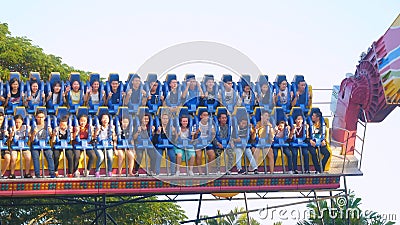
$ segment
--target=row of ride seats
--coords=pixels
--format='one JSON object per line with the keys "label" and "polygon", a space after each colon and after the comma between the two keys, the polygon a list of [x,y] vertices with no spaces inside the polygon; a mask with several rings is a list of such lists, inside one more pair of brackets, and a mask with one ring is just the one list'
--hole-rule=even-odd
{"label": "row of ride seats", "polygon": [[[203,139],[195,144],[179,139],[176,143],[171,143],[170,139],[160,139],[153,143],[151,130],[149,138],[138,137],[134,147],[129,140],[133,138],[132,136],[122,140],[120,134],[120,119],[126,117],[130,119],[129,129],[131,134],[135,133],[140,124],[140,120],[142,116],[149,113],[149,107],[139,107],[137,117],[130,116],[128,107],[120,107],[117,114],[113,117],[110,116],[110,123],[115,125],[118,140],[117,147],[120,149],[146,149],[155,148],[168,149],[176,147],[181,148],[189,148],[202,149],[208,147],[212,147],[212,136],[208,139]],[[232,115],[228,115],[228,124],[229,130],[227,139],[219,139],[219,125],[218,116],[222,113],[228,114],[227,108],[223,107],[217,107],[215,116],[210,117],[209,124],[214,124],[216,129],[216,137],[223,147],[227,148],[231,138],[238,138],[238,118],[246,118],[249,124],[256,125],[265,110],[261,107],[256,107],[252,115],[249,115],[245,107],[237,107]],[[79,107],[75,114],[70,114],[66,107],[58,107],[54,115],[46,115],[46,123],[50,123],[52,128],[59,126],[59,122],[62,117],[67,115],[69,119],[68,125],[72,127],[78,126],[78,118],[82,115],[88,115],[89,107]],[[305,117],[300,107],[293,107],[288,118],[282,107],[276,107],[272,110],[270,123],[274,124],[283,120],[292,126],[296,117],[302,114],[304,123],[311,124],[311,114],[315,109],[311,109],[309,115]],[[191,117],[187,107],[181,107],[176,115],[170,119],[169,126],[179,128],[179,118],[183,115],[189,115],[189,127],[190,129],[199,124],[200,116],[208,108],[204,107],[198,108],[194,117]],[[248,138],[241,141],[242,142],[235,145],[240,148],[252,147],[263,148],[268,148],[272,146],[280,148],[290,146],[286,142],[287,134],[277,143],[271,143],[268,139],[268,134],[265,139],[257,137],[255,142],[251,144],[248,143]],[[90,150],[94,148],[89,143],[92,137],[89,136],[88,140],[81,140],[77,137],[75,146],[71,145],[70,139],[65,141],[57,139],[54,147],[57,149],[64,149],[66,150],[74,148],[82,150]],[[24,124],[31,126],[33,130],[35,126],[34,118],[26,113],[25,107],[16,107],[13,115],[21,115],[24,119]],[[108,107],[99,107],[96,116],[88,116],[88,123],[94,126],[98,127],[101,116],[108,113]],[[166,110],[169,114],[169,108],[165,107],[160,107],[157,114],[150,121],[150,126],[160,127],[160,117]],[[298,137],[290,143],[291,147],[298,148],[305,148],[308,146],[304,141],[306,137]],[[30,148],[26,144],[29,140],[15,141],[11,147],[15,150],[27,150]],[[33,146],[34,149],[50,149],[49,138]],[[6,116],[5,121],[5,128],[14,126],[14,122],[11,116]],[[107,141],[103,142],[99,141],[97,147],[100,149],[108,149],[112,148]],[[2,140],[0,146],[2,150],[7,150],[7,145],[6,140]],[[38,106],[36,110],[45,110],[45,108]],[[321,124],[325,127],[324,119],[322,117]],[[324,134],[320,139],[325,139]],[[167,134],[169,138],[171,133]]]}
{"label": "row of ride seats", "polygon": [[[10,86],[9,81],[15,78],[19,81],[19,85],[20,93],[25,93],[30,97],[30,84],[31,80],[38,80],[40,97],[43,92],[47,97],[49,92],[53,92],[53,86],[58,81],[61,85],[60,96],[64,93],[66,86],[70,86],[75,81],[80,82],[80,96],[83,96],[94,81],[100,81],[99,93],[100,104],[93,104],[90,100],[88,104],[89,110],[89,114],[96,114],[98,106],[104,106],[103,97],[103,89],[106,95],[111,92],[111,81],[118,81],[119,84],[118,89],[119,99],[123,99],[123,92],[128,92],[131,88],[133,79],[138,76],[135,74],[129,74],[127,81],[125,83],[119,80],[119,75],[114,73],[110,74],[106,82],[102,82],[99,74],[91,73],[87,82],[82,81],[79,73],[71,73],[67,81],[62,81],[59,73],[52,72],[47,82],[40,80],[40,74],[34,72],[30,73],[29,80],[24,84],[18,72],[12,72],[8,81],[2,85],[0,82],[0,94],[5,98],[10,91]],[[167,74],[164,82],[159,81],[156,74],[149,74],[144,82],[140,81],[140,91],[144,90],[150,97],[151,83],[156,82],[158,85],[156,93],[151,99],[147,100],[146,106],[149,107],[149,112],[153,115],[157,113],[158,109],[162,104],[160,97],[165,96],[166,105],[171,107],[184,106],[188,107],[189,113],[194,114],[199,106],[203,106],[207,107],[208,111],[214,114],[218,106],[224,106],[232,113],[236,104],[228,104],[222,95],[222,103],[215,99],[202,101],[199,96],[199,90],[193,92],[193,96],[188,95],[183,102],[179,101],[175,103],[169,100],[168,96],[170,91],[170,82],[177,79],[176,74]],[[251,89],[251,101],[247,104],[242,104],[251,115],[256,105],[255,98],[255,93],[261,93],[261,89],[264,84],[268,85],[269,99],[265,102],[260,102],[258,105],[271,112],[275,105],[272,98],[273,94],[277,94],[279,89],[279,84],[282,80],[286,80],[286,75],[278,75],[273,83],[269,82],[268,75],[259,75],[255,84],[251,80],[250,75],[242,75],[238,81],[233,83],[234,92],[242,96],[244,86],[249,85]],[[213,92],[218,93],[224,89],[224,81],[228,80],[232,81],[232,76],[224,74],[219,82],[215,81],[213,75],[204,75],[203,79],[200,83],[203,91],[206,91],[206,82],[210,79],[214,81]],[[59,104],[53,105],[51,101],[46,102],[47,113],[54,114],[57,107],[65,105],[69,107],[70,112],[74,113],[78,107],[84,105],[83,99],[77,104],[73,104],[69,95],[66,104],[61,97]],[[136,98],[131,98],[127,104],[130,113],[135,114],[142,102],[142,94]],[[186,87],[186,82],[195,76],[192,74],[186,74],[183,83],[178,82],[178,99]],[[296,94],[297,84],[300,80],[304,80],[304,76],[300,75],[295,75],[288,89]],[[304,112],[307,113],[309,104],[308,99],[309,87],[306,85],[306,98],[305,102],[297,103],[296,106],[301,107]],[[116,115],[119,106],[123,106],[122,100],[117,104],[108,103],[109,113]],[[22,106],[22,101],[16,104],[8,104],[5,110],[5,114],[13,114],[15,107]],[[37,106],[43,106],[45,99],[41,99],[41,102],[37,104],[30,104],[27,109],[28,114],[32,114]],[[280,104],[278,100],[277,106],[281,106],[287,114],[291,111],[290,99],[287,104]],[[5,102],[0,102],[1,106]],[[234,99],[234,101],[241,99]]]}

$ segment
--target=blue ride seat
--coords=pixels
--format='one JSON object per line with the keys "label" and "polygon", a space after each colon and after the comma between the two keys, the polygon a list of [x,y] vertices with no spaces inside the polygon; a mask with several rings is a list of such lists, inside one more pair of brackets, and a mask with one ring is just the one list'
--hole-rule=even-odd
{"label": "blue ride seat", "polygon": [[251,137],[250,136],[250,120],[249,116],[245,107],[236,107],[232,114],[232,122],[233,120],[232,127],[233,125],[232,137],[236,139],[237,138],[239,138],[239,135],[238,130],[240,121],[239,120],[243,118],[246,119],[249,127],[249,129],[247,129],[247,134],[245,138],[241,137],[240,136],[241,141],[239,143],[235,142],[235,147],[244,149],[246,148],[250,148],[253,146],[252,145],[249,141]]}
{"label": "blue ride seat", "polygon": [[[51,149],[50,142],[50,135],[51,135],[48,130],[48,127],[50,127],[52,122],[51,117],[51,116],[46,113],[46,108],[42,106],[37,106],[36,109],[35,114],[39,111],[43,111],[45,115],[45,124],[44,126],[47,131],[46,131],[48,134],[45,139],[39,140],[36,139],[36,136],[33,140],[32,145],[32,149],[37,150],[44,150]],[[33,119],[32,118],[31,124],[32,130],[35,129],[36,125],[36,121]]]}
{"label": "blue ride seat", "polygon": [[99,134],[97,137],[97,149],[113,149],[112,141],[112,130],[111,130],[113,126],[114,125],[112,116],[111,116],[107,107],[102,107],[99,107],[97,112],[96,115],[94,123],[97,128],[100,129],[101,125],[101,119],[103,115],[108,115],[109,117],[109,129],[110,127],[108,139],[104,140],[100,140]]}
{"label": "blue ride seat", "polygon": [[[92,139],[92,130],[93,120],[92,116],[89,115],[89,108],[84,106],[77,107],[76,114],[73,119],[73,126],[75,127],[79,127],[79,120],[80,116],[85,115],[89,116],[88,117],[88,121],[87,122],[89,126],[88,127],[88,138],[86,139],[81,139],[78,134],[75,138],[75,142],[74,147],[76,150],[91,150],[94,148],[93,147],[90,143]],[[86,169],[86,164],[85,167]]]}
{"label": "blue ride seat", "polygon": [[[84,105],[84,100],[83,95],[84,97],[84,90],[83,92],[84,86],[84,85],[80,78],[80,74],[78,73],[71,73],[69,77],[69,81],[67,83],[68,86],[70,86],[70,90],[68,93],[67,102],[69,107],[70,113],[74,114],[75,113],[76,113],[77,108],[83,105]],[[79,82],[80,101],[76,104],[73,103],[71,98],[72,86],[75,81]]]}
{"label": "blue ride seat", "polygon": [[[4,122],[3,120],[4,128],[3,126],[4,130],[2,131],[9,131],[9,127],[12,127],[11,119],[8,115],[4,115]],[[8,137],[4,137],[4,138],[0,140],[0,149],[1,151],[6,150],[8,150]],[[9,134],[7,135],[10,135],[10,131]]]}
{"label": "blue ride seat", "polygon": [[299,116],[302,116],[303,118],[303,136],[301,137],[299,137],[295,135],[290,143],[290,146],[294,148],[297,148],[308,147],[308,145],[305,141],[307,137],[307,134],[306,119],[304,115],[303,111],[301,107],[293,107],[289,115],[289,124],[292,128],[294,126],[296,118]]}
{"label": "blue ride seat", "polygon": [[[138,110],[139,107],[142,106],[142,97],[143,99],[142,91],[145,90],[144,87],[143,83],[140,80],[140,85],[137,93],[133,93],[128,101],[127,105],[131,114],[136,114]],[[130,90],[134,91],[133,87],[133,83],[132,83],[135,78],[141,78],[136,74],[132,74],[132,72],[129,76],[128,80],[126,84],[126,88],[125,91],[126,93]]]}
{"label": "blue ride seat", "polygon": [[[238,99],[237,93],[238,93],[237,89],[237,85],[232,79],[232,75],[227,74],[223,74],[221,80],[219,84],[220,94],[221,92],[221,102],[222,106],[226,107],[231,114],[234,110],[237,101],[242,101],[240,100],[242,99]],[[232,103],[227,104],[226,97],[224,83],[226,83],[227,82],[232,82],[233,96],[233,98]],[[240,96],[238,97],[240,98]]]}
{"label": "blue ride seat", "polygon": [[87,90],[90,86],[91,87],[94,81],[98,81],[99,83],[99,91],[98,89],[99,97],[99,103],[97,104],[93,103],[89,95],[88,105],[89,109],[89,114],[93,115],[97,112],[98,108],[99,107],[104,105],[104,97],[103,95],[104,85],[100,78],[100,74],[96,73],[92,73],[90,74],[89,75],[89,79],[86,83],[86,88],[83,90]]}
{"label": "blue ride seat", "polygon": [[[214,122],[216,125],[216,129],[215,127],[216,133],[215,139],[222,145],[225,150],[227,148],[231,146],[229,146],[232,130],[232,120],[226,107],[217,107],[214,118]],[[227,116],[228,134],[229,135],[225,138],[221,138],[220,135],[220,128],[218,118],[222,113],[226,114]]]}
{"label": "blue ride seat", "polygon": [[294,150],[299,150],[300,154],[300,159],[302,171],[304,174],[305,170],[304,167],[303,148],[308,148],[309,144],[307,142],[306,144],[307,134],[307,128],[306,119],[303,112],[302,108],[298,107],[293,107],[289,115],[289,124],[293,130],[293,128],[295,123],[295,121],[298,116],[302,116],[303,120],[302,131],[303,135],[302,136],[298,136],[296,132],[295,130],[295,132],[292,139],[290,143],[290,147]]}
{"label": "blue ride seat", "polygon": [[[184,104],[182,105],[188,107],[188,112],[192,114],[193,114],[197,111],[196,110],[200,103],[200,91],[198,85],[197,87],[196,85],[194,90],[189,89],[185,99],[182,100]],[[184,83],[183,81],[181,87],[182,94],[185,89],[186,89],[187,83],[188,82],[189,82],[192,80],[196,80],[194,74],[186,74],[184,79]]]}
{"label": "blue ride seat", "polygon": [[215,114],[216,110],[219,105],[218,96],[219,91],[219,87],[217,83],[215,82],[214,77],[212,74],[205,74],[201,83],[201,86],[204,94],[206,94],[207,90],[207,81],[213,82],[214,84],[211,92],[215,94],[210,96],[204,97],[201,103],[201,106],[205,106],[211,114]]}
{"label": "blue ride seat", "polygon": [[[60,122],[60,119],[64,117],[64,116],[68,116],[68,126],[69,128],[72,127],[72,117],[68,112],[68,108],[66,107],[61,107],[61,106],[56,109],[56,112],[53,118],[52,128],[54,129],[59,126]],[[70,129],[68,129],[68,133],[66,141],[65,139],[60,140],[57,134],[54,145],[54,148],[58,150],[62,150],[63,149],[67,150],[69,149],[73,149],[73,147],[71,144],[71,135]]]}
{"label": "blue ride seat", "polygon": [[[212,133],[207,134],[206,138],[200,138],[201,134],[201,132],[199,132],[196,139],[195,140],[195,148],[197,149],[201,149],[212,148],[213,146],[212,141],[214,137],[210,134]],[[200,106],[199,108],[198,106],[194,119],[194,125],[193,123],[194,128],[192,129],[197,130],[198,130],[200,125],[200,119],[201,121],[200,115],[204,112],[208,112],[207,107],[204,107]],[[211,127],[207,130],[211,131],[214,123],[213,118],[210,116],[208,120],[208,126],[210,126]]]}
{"label": "blue ride seat", "polygon": [[[114,122],[117,136],[117,149],[134,149],[134,145],[132,144],[133,136],[135,129],[136,125],[132,116],[130,116],[128,107],[119,107],[118,110],[117,114],[114,118]],[[129,120],[129,125],[127,130],[124,131],[128,133],[128,136],[126,133],[124,140],[121,136],[122,132],[122,124],[119,122],[124,118],[128,118]]]}
{"label": "blue ride seat", "polygon": [[[269,112],[271,112],[273,107],[274,107],[273,96],[273,91],[274,87],[273,86],[269,81],[268,75],[259,75],[257,80],[255,84],[255,92],[258,93],[259,102],[258,103],[260,107],[262,107]],[[268,91],[263,97],[262,92],[262,87],[264,84],[268,85]]]}
{"label": "blue ride seat", "polygon": [[23,106],[23,102],[22,93],[24,93],[24,83],[21,79],[21,76],[19,72],[10,72],[10,74],[8,82],[6,84],[6,88],[5,97],[7,97],[7,94],[11,93],[11,90],[10,81],[14,79],[14,78],[18,80],[19,85],[19,89],[20,95],[21,96],[19,101],[15,103],[9,102],[5,111],[7,115],[13,114],[14,110],[14,108],[19,106]]}
{"label": "blue ride seat", "polygon": [[[153,132],[151,128],[153,126],[154,122],[152,118],[150,118],[149,123],[150,131],[150,135],[146,137],[143,137],[140,135],[139,134],[136,140],[135,145],[137,149],[149,149],[154,148],[152,141]],[[133,132],[136,132],[138,127],[140,126],[141,119],[145,114],[149,114],[149,108],[147,107],[139,107],[138,112],[138,116],[136,117],[135,118],[134,124],[136,125]]]}
{"label": "blue ride seat", "polygon": [[[274,82],[274,86],[275,94],[277,95],[277,99],[276,106],[281,107],[283,108],[285,113],[289,113],[290,112],[291,104],[291,100],[292,100],[290,95],[291,89],[291,85],[290,87],[289,83],[286,78],[286,75],[277,75],[275,80]],[[282,81],[286,81],[288,85],[287,86],[287,102],[285,103],[282,102],[280,98],[278,98],[279,90],[279,85]]]}
{"label": "blue ride seat", "polygon": [[[177,79],[177,78],[176,74],[167,74],[166,79],[164,82],[163,86],[163,90],[165,98],[164,100],[167,107],[176,107],[181,106],[182,101],[181,100],[181,93],[182,95],[180,84]],[[177,82],[177,89],[176,87],[177,94],[175,95],[173,99],[171,95],[171,90],[170,86],[169,86],[172,80],[176,80]]]}
{"label": "blue ride seat", "polygon": [[180,149],[194,149],[192,138],[190,138],[193,130],[193,120],[189,113],[190,113],[188,107],[180,107],[178,111],[178,115],[180,115],[174,119],[174,125],[177,129],[177,133],[179,133],[181,128],[180,123],[180,118],[184,115],[188,117],[188,123],[189,133],[190,137],[187,139],[182,139],[179,135],[175,144]]}
{"label": "blue ride seat", "polygon": [[[308,113],[309,109],[308,110],[309,102],[309,87],[307,83],[306,84],[304,96],[305,94],[304,99],[298,99],[295,105],[296,107],[300,107],[305,115]],[[294,94],[296,94],[298,87],[298,83],[304,81],[305,81],[303,75],[295,75],[292,82],[291,83],[292,90]]]}
{"label": "blue ride seat", "polygon": [[[269,137],[270,133],[270,128],[267,127],[266,130],[266,136],[264,137],[260,137],[257,135],[256,134],[256,138],[253,144],[254,147],[262,149],[269,148],[272,146],[272,142],[271,144]],[[254,127],[256,126],[257,122],[261,121],[261,116],[265,111],[270,112],[262,107],[255,107],[253,114],[251,118],[251,121]]]}
{"label": "blue ride seat", "polygon": [[38,92],[40,100],[40,102],[38,103],[32,103],[32,101],[29,101],[28,104],[27,110],[29,114],[33,114],[34,113],[37,106],[43,106],[45,101],[46,100],[42,98],[45,88],[44,82],[40,79],[40,74],[37,72],[32,72],[29,74],[29,78],[26,82],[26,85],[25,85],[27,97],[31,96],[31,85],[32,81],[36,81],[38,84]]}
{"label": "blue ride seat", "polygon": [[285,147],[289,147],[289,144],[286,142],[288,138],[288,132],[286,132],[286,127],[288,124],[288,119],[283,108],[281,107],[274,107],[271,113],[271,118],[272,118],[274,122],[273,124],[277,125],[280,121],[284,121],[285,123],[285,134],[283,138],[278,138],[274,137],[273,147],[280,148]]}
{"label": "blue ride seat", "polygon": [[156,129],[161,126],[161,118],[164,113],[165,113],[169,114],[169,118],[170,118],[168,126],[169,126],[168,131],[167,135],[166,133],[166,138],[162,138],[161,136],[163,135],[158,135],[158,138],[156,146],[159,149],[170,149],[174,148],[174,146],[171,142],[170,140],[172,140],[172,130],[171,128],[173,124],[172,122],[173,118],[168,107],[159,107],[158,112],[156,117],[155,115],[155,125]]}
{"label": "blue ride seat", "polygon": [[156,90],[156,94],[149,99],[147,100],[147,104],[146,104],[149,109],[149,113],[153,115],[157,113],[158,109],[162,104],[161,97],[163,88],[161,82],[158,80],[157,75],[158,74],[148,74],[146,81],[144,83],[144,88],[147,94],[147,96],[151,96],[150,90],[152,89],[151,84],[155,81],[158,85]]}
{"label": "blue ride seat", "polygon": [[123,83],[119,80],[119,74],[115,73],[110,73],[108,79],[108,80],[106,83],[106,97],[112,90],[111,84],[113,81],[117,81],[119,84],[118,88],[116,93],[113,93],[117,95],[117,96],[110,99],[109,100],[107,105],[109,110],[109,113],[113,115],[115,115],[117,112],[119,107],[123,105],[123,97],[122,95],[124,87]]}
{"label": "blue ride seat", "polygon": [[47,113],[53,115],[54,115],[57,108],[64,105],[64,100],[63,96],[64,92],[64,81],[61,80],[61,78],[60,73],[56,72],[51,72],[49,79],[50,80],[46,83],[45,92],[46,96],[48,96],[50,92],[54,93],[54,89],[53,88],[56,83],[60,83],[60,84],[59,103],[54,105],[52,99],[48,99],[50,100],[46,102],[47,109]]}
{"label": "blue ride seat", "polygon": [[254,109],[255,103],[255,89],[254,85],[251,81],[251,79],[250,75],[241,75],[241,76],[238,82],[237,83],[237,89],[239,93],[239,95],[241,98],[244,91],[244,88],[247,84],[250,88],[250,93],[251,95],[250,102],[246,104],[244,98],[242,101],[242,106],[246,107],[247,112],[250,114],[252,114]]}
{"label": "blue ride seat", "polygon": [[[289,137],[289,132],[286,127],[288,126],[288,120],[285,111],[286,110],[281,107],[274,107],[272,111],[271,116],[275,122],[276,126],[281,121],[285,122],[284,132],[284,136],[280,138],[275,136],[273,140],[272,146],[273,148],[281,150],[281,158],[283,171],[285,174],[286,170],[284,160],[284,149],[289,147],[289,143],[287,141]],[[277,155],[274,155],[275,159],[277,158]]]}
{"label": "blue ride seat", "polygon": [[322,135],[319,137],[313,135],[312,128],[312,114],[315,112],[321,112],[319,108],[316,108],[314,107],[310,109],[306,119],[308,124],[310,125],[309,128],[309,132],[310,140],[314,140],[316,142],[316,146],[319,147],[321,146],[321,143],[324,139],[325,141],[326,130],[326,126],[325,121],[322,115],[321,114],[320,120]]}

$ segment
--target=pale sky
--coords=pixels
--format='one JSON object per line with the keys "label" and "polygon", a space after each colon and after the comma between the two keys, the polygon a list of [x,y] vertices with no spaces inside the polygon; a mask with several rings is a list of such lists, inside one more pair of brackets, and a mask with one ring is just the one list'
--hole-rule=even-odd
{"label": "pale sky", "polygon": [[[176,44],[194,41],[208,41],[220,43],[236,49],[249,57],[263,73],[268,74],[273,81],[276,74],[286,74],[290,81],[295,74],[303,74],[308,83],[319,88],[330,88],[336,84],[340,84],[346,73],[354,73],[360,54],[364,51],[385,32],[400,12],[400,1],[391,0],[383,1],[342,0],[332,1],[253,1],[249,2],[239,1],[98,1],[91,0],[83,1],[72,0],[68,1],[21,1],[16,0],[0,2],[0,22],[8,23],[13,36],[26,36],[47,53],[62,57],[65,63],[80,69],[99,73],[106,78],[109,72],[118,72],[123,79],[129,72],[136,72],[145,61],[158,52]],[[397,220],[400,220],[397,187],[398,170],[397,166],[400,148],[397,144],[400,109],[396,108],[382,123],[368,125],[362,167],[365,176],[348,178],[348,187],[355,191],[356,195],[362,198],[362,208],[383,213],[397,214]],[[227,71],[216,66],[200,65],[178,67],[172,72],[181,73],[194,73],[200,76],[206,73],[218,74]],[[213,203],[207,202],[203,204],[202,214],[215,215],[218,208],[226,213],[235,206],[244,206],[244,202],[231,202],[227,208],[223,203]],[[197,203],[181,203],[190,219],[196,217]],[[250,201],[250,209],[264,207],[264,203]]]}

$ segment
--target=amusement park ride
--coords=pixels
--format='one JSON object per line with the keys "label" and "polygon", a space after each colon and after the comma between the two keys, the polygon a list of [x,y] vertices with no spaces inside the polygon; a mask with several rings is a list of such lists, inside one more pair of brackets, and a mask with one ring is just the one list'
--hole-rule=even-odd
{"label": "amusement park ride", "polygon": [[[246,193],[256,193],[258,197],[251,199],[268,200],[270,192],[290,192],[299,194],[297,198],[302,198],[317,202],[322,199],[334,199],[342,196],[348,198],[348,191],[346,181],[346,176],[363,176],[361,166],[364,147],[365,132],[368,122],[380,122],[400,104],[400,14],[385,34],[372,44],[367,53],[363,53],[354,75],[345,78],[340,85],[328,90],[332,92],[331,115],[324,115],[326,128],[325,134],[328,141],[328,148],[331,154],[325,172],[317,174],[309,174],[305,173],[295,174],[284,173],[278,169],[283,167],[279,160],[276,167],[277,171],[272,174],[267,173],[267,164],[265,160],[259,165],[258,174],[236,175],[219,175],[215,174],[188,176],[168,176],[162,175],[156,176],[146,175],[146,170],[141,171],[140,177],[122,176],[109,176],[98,178],[92,176],[75,178],[62,177],[57,179],[51,178],[18,179],[22,172],[16,171],[17,179],[0,179],[0,198],[7,198],[11,201],[16,198],[62,198],[65,204],[85,198],[86,204],[93,204],[97,216],[94,221],[102,217],[105,224],[108,217],[107,208],[118,206],[125,202],[134,203],[146,202],[146,198],[152,196],[165,196],[168,201],[176,202],[181,201],[193,201],[198,202],[198,209],[197,218],[182,223],[193,222],[197,224],[201,222],[200,213],[203,197],[211,194],[213,200],[244,200],[236,195],[243,192],[247,207],[247,200]],[[107,196],[125,196],[117,203],[107,203]],[[65,174],[65,159],[61,159],[64,163],[64,168],[61,164],[60,174]],[[147,159],[145,155],[141,167],[147,168]],[[310,92],[322,91],[322,89],[314,89],[309,85]],[[168,171],[167,162],[163,162],[162,167]],[[307,108],[311,111],[318,102],[313,102],[312,106]],[[225,155],[222,154],[221,164],[225,163]],[[100,204],[96,199],[103,198]],[[185,195],[191,198],[180,198]],[[149,149],[151,144],[146,143]]]}

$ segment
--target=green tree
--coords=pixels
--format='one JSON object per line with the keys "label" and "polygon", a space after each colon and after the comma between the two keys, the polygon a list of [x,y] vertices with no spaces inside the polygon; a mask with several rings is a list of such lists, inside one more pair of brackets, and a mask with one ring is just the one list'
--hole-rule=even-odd
{"label": "green tree", "polygon": [[[83,199],[81,198],[76,201],[66,205],[54,205],[54,203],[62,203],[63,200],[53,198],[31,199],[25,199],[21,198],[15,199],[0,199],[0,223],[9,225],[32,224],[91,224],[96,217],[96,213],[93,206],[84,202],[94,201],[94,198],[89,197]],[[107,213],[119,224],[124,224],[128,225],[133,224],[151,225],[156,224],[166,224],[177,225],[181,221],[187,218],[180,206],[175,203],[165,202],[135,202],[123,204],[119,204],[121,200],[117,197],[109,197],[107,200],[111,205],[117,203],[116,207],[111,207],[107,209]],[[150,197],[145,200],[156,200],[156,197]],[[100,215],[99,219],[100,225],[104,217]],[[109,217],[106,222],[111,222]]]}
{"label": "green tree", "polygon": [[79,72],[82,76],[82,80],[87,80],[89,73],[81,70],[78,70],[62,62],[62,58],[51,54],[47,54],[43,52],[43,49],[38,46],[33,45],[31,40],[25,37],[12,37],[7,23],[0,23],[0,80],[7,80],[10,72],[20,72],[24,80],[28,77],[30,72],[40,72],[42,80],[47,80],[51,72],[60,72],[62,79],[66,80],[71,72]]}
{"label": "green tree", "polygon": [[[236,207],[232,210],[226,215],[225,216],[221,214],[220,210],[217,211],[217,218],[207,219],[206,222],[207,225],[247,225],[247,218],[246,213],[242,213],[245,211],[244,208],[240,208]],[[250,221],[250,225],[260,225],[260,223],[256,220],[255,219],[250,217],[249,219]],[[207,216],[203,216],[203,218],[207,218]]]}
{"label": "green tree", "polygon": [[328,205],[328,201],[319,201],[320,211],[318,211],[318,205],[314,202],[307,204],[307,207],[310,213],[310,219],[300,221],[296,224],[301,225],[318,225],[322,224],[322,218],[326,224],[333,224],[333,220],[336,225],[348,225],[348,218],[350,218],[350,225],[363,225],[367,224],[376,225],[391,225],[395,222],[387,221],[380,216],[377,212],[373,212],[363,213],[360,208],[361,202],[361,198],[356,198],[353,192],[351,192],[348,197],[347,204],[349,205],[346,207],[345,203],[339,204],[339,201],[338,201],[332,205]]}

